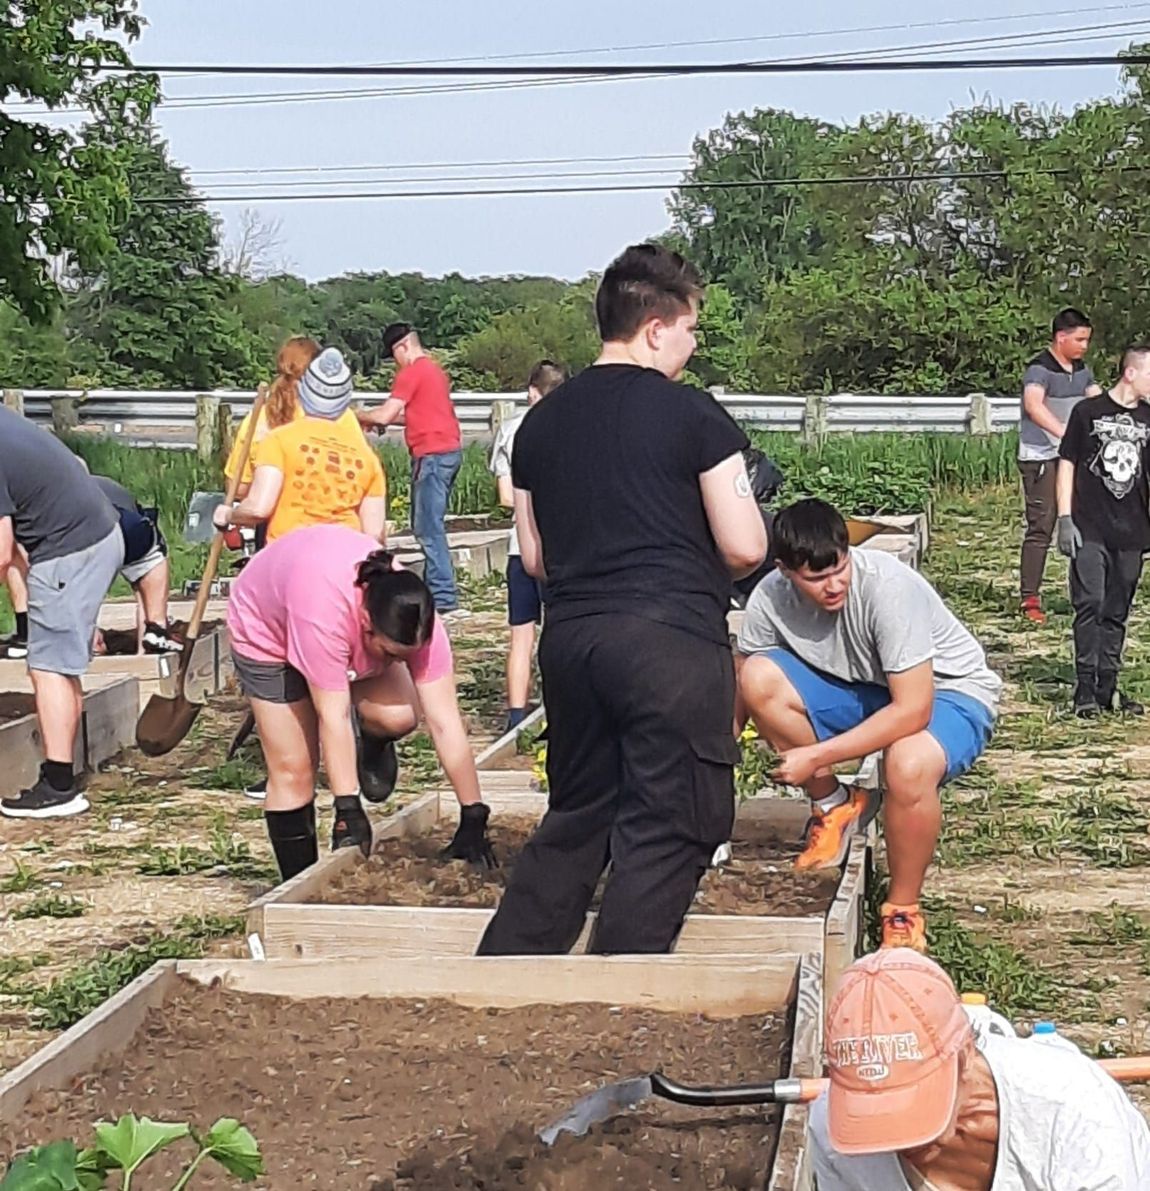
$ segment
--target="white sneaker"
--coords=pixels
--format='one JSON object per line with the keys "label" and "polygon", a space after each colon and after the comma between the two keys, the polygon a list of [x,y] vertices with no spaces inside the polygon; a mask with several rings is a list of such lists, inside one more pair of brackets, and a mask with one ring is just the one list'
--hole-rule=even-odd
{"label": "white sneaker", "polygon": [[10,659],[25,659],[28,655],[28,644],[26,640],[14,637],[8,641],[6,648],[6,656]]}
{"label": "white sneaker", "polygon": [[255,800],[262,801],[266,799],[267,778],[265,777],[245,788],[243,792],[246,797]]}

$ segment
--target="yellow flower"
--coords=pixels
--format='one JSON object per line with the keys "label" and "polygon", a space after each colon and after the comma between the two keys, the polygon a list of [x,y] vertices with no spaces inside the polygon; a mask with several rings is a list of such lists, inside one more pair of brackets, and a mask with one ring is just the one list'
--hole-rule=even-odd
{"label": "yellow flower", "polygon": [[748,721],[740,736],[740,742],[747,742],[760,738],[757,729],[753,721]]}

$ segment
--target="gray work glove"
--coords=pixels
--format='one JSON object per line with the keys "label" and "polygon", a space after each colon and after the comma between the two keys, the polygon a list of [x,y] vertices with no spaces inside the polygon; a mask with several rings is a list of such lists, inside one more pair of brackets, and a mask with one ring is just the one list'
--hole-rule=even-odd
{"label": "gray work glove", "polygon": [[1060,553],[1073,561],[1083,542],[1081,534],[1070,515],[1057,517],[1057,548]]}

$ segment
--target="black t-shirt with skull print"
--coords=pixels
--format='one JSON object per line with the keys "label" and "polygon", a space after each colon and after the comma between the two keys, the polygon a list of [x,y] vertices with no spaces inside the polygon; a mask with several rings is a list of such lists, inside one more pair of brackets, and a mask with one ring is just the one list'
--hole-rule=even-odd
{"label": "black t-shirt with skull print", "polygon": [[1142,403],[1131,409],[1116,403],[1108,393],[1081,401],[1069,416],[1059,455],[1075,465],[1072,514],[1084,540],[1098,542],[1112,550],[1150,550],[1150,407]]}

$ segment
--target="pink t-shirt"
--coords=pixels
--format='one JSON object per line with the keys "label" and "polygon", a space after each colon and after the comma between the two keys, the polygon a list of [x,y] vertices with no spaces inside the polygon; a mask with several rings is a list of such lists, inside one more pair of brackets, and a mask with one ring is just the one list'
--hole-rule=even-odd
{"label": "pink t-shirt", "polygon": [[[368,653],[361,624],[362,592],[355,581],[359,563],[381,546],[374,538],[346,526],[321,525],[297,529],[272,543],[255,555],[232,586],[226,618],[233,648],[243,658],[262,663],[290,663],[317,689],[336,691],[346,689],[350,680],[380,674],[391,663]],[[452,673],[453,661],[449,638],[439,618],[435,616],[431,639],[405,662],[416,684],[428,684]]]}

